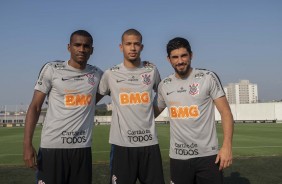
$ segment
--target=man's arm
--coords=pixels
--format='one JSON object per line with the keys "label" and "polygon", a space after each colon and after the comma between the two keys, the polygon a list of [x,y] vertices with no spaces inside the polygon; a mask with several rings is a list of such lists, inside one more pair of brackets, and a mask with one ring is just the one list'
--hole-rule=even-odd
{"label": "man's arm", "polygon": [[220,149],[216,159],[215,163],[220,163],[220,165],[219,169],[221,170],[228,167],[232,164],[232,141],[234,125],[233,122],[233,117],[231,112],[230,107],[227,100],[225,96],[219,98],[214,100],[215,105],[217,108],[221,116],[221,120],[223,131],[223,141],[221,149]]}
{"label": "man's arm", "polygon": [[96,104],[105,96],[98,93],[96,93]]}
{"label": "man's arm", "polygon": [[155,105],[153,106],[154,110],[154,117],[157,118],[165,108],[161,108]]}
{"label": "man's arm", "polygon": [[26,115],[25,124],[24,134],[23,147],[23,157],[26,167],[32,168],[36,168],[36,152],[33,146],[32,141],[35,128],[41,112],[41,108],[46,96],[46,94],[39,91],[35,90],[31,104],[30,104]]}

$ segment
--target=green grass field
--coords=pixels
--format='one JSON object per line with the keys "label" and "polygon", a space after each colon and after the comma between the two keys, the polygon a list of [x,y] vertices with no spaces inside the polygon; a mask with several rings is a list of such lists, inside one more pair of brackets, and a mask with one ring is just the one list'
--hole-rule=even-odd
{"label": "green grass field", "polygon": [[[235,128],[233,140],[233,146],[234,164],[224,172],[225,183],[235,184],[254,184],[258,183],[263,184],[272,184],[282,183],[282,124],[235,124]],[[22,154],[23,127],[15,127],[11,128],[0,128],[0,184],[13,183],[34,183],[34,172],[23,167]],[[93,183],[100,184],[108,183],[109,179],[109,169],[108,169],[110,145],[108,143],[109,126],[103,125],[95,126],[93,137]],[[169,125],[158,125],[157,128],[164,166],[164,170],[167,183],[169,183],[169,159],[168,155],[169,143]],[[34,136],[34,144],[38,149],[41,130],[41,127],[37,127]],[[218,129],[219,142],[221,143],[223,134],[219,124]]]}

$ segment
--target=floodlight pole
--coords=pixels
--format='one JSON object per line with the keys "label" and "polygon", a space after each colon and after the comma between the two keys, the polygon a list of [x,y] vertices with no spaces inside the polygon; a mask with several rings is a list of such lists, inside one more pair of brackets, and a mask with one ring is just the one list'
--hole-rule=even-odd
{"label": "floodlight pole", "polygon": [[6,105],[4,106],[5,110],[5,116],[4,114],[5,118],[3,119],[5,119],[5,123],[7,123],[6,116]]}

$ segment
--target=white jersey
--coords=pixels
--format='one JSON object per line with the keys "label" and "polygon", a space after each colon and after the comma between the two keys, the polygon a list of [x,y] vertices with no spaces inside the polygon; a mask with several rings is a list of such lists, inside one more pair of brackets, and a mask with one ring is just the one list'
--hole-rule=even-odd
{"label": "white jersey", "polygon": [[216,74],[210,71],[199,69],[193,69],[188,78],[184,79],[175,78],[175,74],[173,74],[163,80],[159,85],[157,99],[155,102],[158,107],[163,108],[167,107],[169,112],[170,120],[170,157],[174,159],[186,159],[198,157],[214,155],[218,153],[218,144],[214,113],[214,105],[213,100],[226,95]]}
{"label": "white jersey", "polygon": [[157,136],[156,134],[153,107],[153,90],[157,91],[157,87],[160,81],[159,72],[155,66],[148,62],[141,62],[139,67],[132,69],[126,68],[123,63],[119,64],[108,70],[106,70],[101,80],[99,87],[99,93],[103,95],[110,95],[112,99],[113,110],[112,111],[112,118],[109,142],[116,145],[127,147],[140,147],[158,144]]}
{"label": "white jersey", "polygon": [[45,148],[78,148],[91,147],[92,141],[92,131],[94,119],[95,105],[97,88],[102,74],[101,70],[95,66],[87,65],[84,70],[80,70],[68,65],[67,61],[56,61],[45,64],[41,71],[34,89],[47,94],[48,100],[48,106],[47,113],[45,118],[41,136],[41,142],[40,147]]}

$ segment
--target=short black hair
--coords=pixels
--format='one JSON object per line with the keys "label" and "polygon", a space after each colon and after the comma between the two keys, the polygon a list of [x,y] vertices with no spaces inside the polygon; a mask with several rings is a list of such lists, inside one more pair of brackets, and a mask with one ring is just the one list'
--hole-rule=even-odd
{"label": "short black hair", "polygon": [[84,30],[78,30],[74,32],[73,32],[70,37],[70,44],[74,35],[78,35],[90,38],[91,44],[93,44],[93,38],[90,33]]}
{"label": "short black hair", "polygon": [[192,52],[190,44],[188,40],[184,38],[178,37],[172,39],[168,42],[167,47],[167,56],[170,57],[171,51],[177,49],[182,48],[186,48],[189,53],[191,54]]}
{"label": "short black hair", "polygon": [[121,41],[123,41],[124,36],[127,35],[135,35],[140,37],[141,39],[141,44],[142,42],[142,36],[140,32],[137,30],[132,28],[127,30],[122,34]]}

